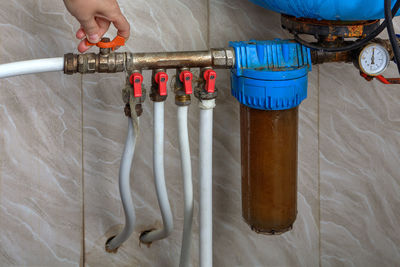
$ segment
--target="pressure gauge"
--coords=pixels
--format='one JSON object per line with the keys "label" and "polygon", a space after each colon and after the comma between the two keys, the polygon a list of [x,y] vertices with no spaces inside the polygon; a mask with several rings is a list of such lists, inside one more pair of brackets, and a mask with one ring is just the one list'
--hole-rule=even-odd
{"label": "pressure gauge", "polygon": [[390,57],[389,53],[386,48],[381,45],[376,43],[372,43],[363,48],[364,49],[360,52],[359,59],[359,66],[362,72],[366,73],[368,75],[372,76],[376,76],[381,74],[385,71],[388,66],[390,62]]}

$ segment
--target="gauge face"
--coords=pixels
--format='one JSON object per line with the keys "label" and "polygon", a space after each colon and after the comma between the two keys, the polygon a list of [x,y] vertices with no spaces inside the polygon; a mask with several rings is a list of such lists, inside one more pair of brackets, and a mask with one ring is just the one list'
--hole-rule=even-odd
{"label": "gauge face", "polygon": [[359,65],[362,71],[367,74],[371,76],[375,76],[379,75],[385,71],[388,66],[390,61],[390,57],[388,52],[382,45],[373,43],[367,46],[361,51],[359,58]]}

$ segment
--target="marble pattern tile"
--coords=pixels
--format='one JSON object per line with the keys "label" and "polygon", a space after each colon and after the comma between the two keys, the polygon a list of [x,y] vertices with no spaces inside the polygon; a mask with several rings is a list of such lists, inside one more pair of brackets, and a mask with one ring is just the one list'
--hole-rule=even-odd
{"label": "marble pattern tile", "polygon": [[[0,262],[0,266],[79,266],[81,251],[82,220],[81,181],[82,172],[81,141],[81,102],[80,77],[67,77],[61,73],[49,73],[0,80]],[[51,1],[0,1],[0,64],[19,60],[60,56],[66,51],[74,50],[73,29],[77,25],[72,19],[66,16],[62,2],[58,3]]]}
{"label": "marble pattern tile", "polygon": [[[320,106],[321,216],[321,257],[323,266],[397,266],[400,261],[400,230],[398,226],[400,219],[400,177],[399,173],[400,157],[400,108],[399,104],[400,92],[396,86],[385,86],[377,82],[368,83],[360,77],[352,65],[332,64],[321,67]],[[397,75],[393,67],[388,75]]]}
{"label": "marble pattern tile", "polygon": [[[118,190],[118,169],[127,128],[127,120],[123,115],[121,92],[124,82],[124,74],[110,75],[65,76],[60,73],[11,78],[0,81],[0,266],[178,266],[183,220],[182,191],[176,123],[176,109],[172,93],[166,103],[165,167],[168,190],[175,219],[175,230],[168,239],[155,243],[149,248],[138,244],[139,233],[149,227],[159,227],[161,222],[153,181],[152,160],[152,103],[147,99],[141,124],[142,129],[135,157],[131,183],[137,216],[137,230],[115,255],[106,253],[103,247],[107,238],[119,232],[123,226],[124,218]],[[309,97],[300,108],[298,218],[293,231],[281,236],[264,236],[253,233],[241,218],[239,113],[237,102],[230,95],[229,75],[227,71],[218,71],[218,85],[220,92],[214,117],[214,266],[396,266],[400,261],[399,202],[400,182],[398,172],[400,148],[399,90],[395,88],[362,81],[353,65],[331,64],[314,68],[309,78]],[[242,0],[209,0],[139,1],[120,0],[121,7],[132,26],[132,36],[126,48],[132,51],[159,51],[200,50],[209,47],[224,47],[232,40],[288,38],[288,34],[281,29],[279,15]],[[0,63],[26,59],[60,56],[75,49],[74,32],[79,25],[65,10],[62,1],[30,1],[14,0],[0,2]],[[190,108],[189,123],[194,179],[195,199],[197,199],[198,121],[197,99]],[[191,259],[193,266],[198,266],[198,203],[196,200]],[[149,87],[150,73],[144,72],[146,86]],[[396,75],[393,66],[388,75]]]}

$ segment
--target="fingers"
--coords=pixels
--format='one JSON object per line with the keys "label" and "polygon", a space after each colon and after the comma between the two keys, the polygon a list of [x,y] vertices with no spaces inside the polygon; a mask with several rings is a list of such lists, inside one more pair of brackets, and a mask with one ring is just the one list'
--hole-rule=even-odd
{"label": "fingers", "polygon": [[[79,43],[78,47],[78,51],[82,53],[86,51],[91,47],[89,46],[87,46],[86,43],[87,38],[86,37],[87,35],[84,29],[82,27],[77,31],[76,36],[78,39],[83,40]],[[96,18],[96,21],[99,27],[99,31],[98,36],[99,34],[100,38],[108,31],[110,24],[111,23],[107,20],[102,18]]]}
{"label": "fingers", "polygon": [[77,31],[76,36],[76,38],[80,40],[81,40],[86,37],[86,34],[82,27]]}
{"label": "fingers", "polygon": [[118,35],[124,37],[127,41],[130,35],[130,24],[122,13],[120,13],[113,21],[114,26],[115,26],[118,31]]}
{"label": "fingers", "polygon": [[86,38],[82,40],[78,45],[78,51],[81,53],[83,53],[87,51],[90,47],[86,45],[86,40],[87,40]]}
{"label": "fingers", "polygon": [[99,26],[94,16],[92,18],[85,20],[80,21],[84,32],[85,32],[87,37],[90,42],[95,43],[99,42],[100,40],[99,30],[100,30]]}

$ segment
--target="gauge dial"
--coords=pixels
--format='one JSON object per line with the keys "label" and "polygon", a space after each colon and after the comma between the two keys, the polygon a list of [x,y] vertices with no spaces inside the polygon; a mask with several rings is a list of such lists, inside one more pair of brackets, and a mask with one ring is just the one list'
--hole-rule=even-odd
{"label": "gauge dial", "polygon": [[365,47],[361,52],[359,56],[359,64],[361,71],[371,76],[376,76],[381,74],[385,71],[388,66],[390,61],[390,57],[388,52],[383,46],[379,44],[373,43]]}

